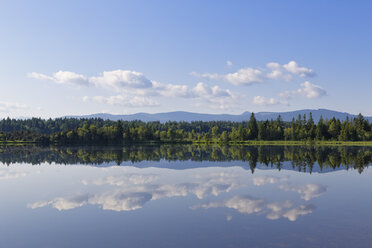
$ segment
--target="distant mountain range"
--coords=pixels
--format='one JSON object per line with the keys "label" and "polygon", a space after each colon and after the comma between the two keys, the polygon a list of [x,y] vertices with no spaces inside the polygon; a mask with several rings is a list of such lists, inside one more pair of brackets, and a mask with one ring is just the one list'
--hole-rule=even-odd
{"label": "distant mountain range", "polygon": [[[124,121],[140,120],[145,122],[156,121],[164,122],[171,121],[185,121],[189,122],[196,121],[231,121],[235,122],[248,121],[252,112],[245,112],[239,115],[225,114],[206,114],[189,112],[179,111],[174,112],[156,113],[155,114],[145,113],[140,113],[125,115],[116,115],[104,113],[100,113],[88,115],[76,116],[65,116],[68,118],[99,118],[113,120],[126,120]],[[303,116],[304,114],[308,118],[311,112],[315,122],[318,122],[321,116],[325,119],[330,119],[334,117],[337,119],[344,120],[348,117],[353,118],[357,116],[355,115],[344,112],[340,112],[326,109],[303,109],[305,110],[300,110],[285,112],[261,112],[255,113],[255,118],[259,121],[275,119],[280,115],[283,121],[291,121],[293,117],[296,119],[299,115]],[[372,117],[364,117],[370,121],[372,121]]]}

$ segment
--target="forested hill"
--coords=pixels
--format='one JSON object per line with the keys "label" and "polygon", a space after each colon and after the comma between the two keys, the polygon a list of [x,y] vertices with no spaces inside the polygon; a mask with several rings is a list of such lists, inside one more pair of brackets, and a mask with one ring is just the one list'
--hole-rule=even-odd
{"label": "forested hill", "polygon": [[[245,112],[239,115],[225,114],[207,114],[178,111],[175,112],[155,113],[156,114],[144,113],[139,113],[127,115],[115,115],[102,113],[80,116],[66,116],[69,118],[101,118],[107,120],[111,120],[115,121],[119,120],[128,121],[138,120],[146,122],[159,121],[163,123],[169,121],[185,121],[189,122],[196,121],[225,121],[240,122],[249,120],[251,112]],[[261,112],[255,113],[256,119],[259,121],[263,121],[272,119],[275,120],[280,115],[283,121],[290,121],[294,118],[297,119],[298,115],[309,117],[311,112],[315,123],[317,123],[321,116],[325,119],[331,119],[334,117],[342,121],[347,118],[352,119],[358,116],[347,113],[324,109],[304,109],[302,110],[283,112]],[[372,117],[364,117],[371,122],[372,122]]]}
{"label": "forested hill", "polygon": [[254,141],[359,141],[372,141],[372,124],[360,114],[355,118],[348,118],[344,121],[335,118],[329,119],[320,118],[316,124],[311,115],[307,118],[301,115],[289,122],[282,121],[280,117],[274,120],[257,121],[253,112],[248,121],[241,122],[221,121],[212,121],[204,122],[200,121],[188,122],[169,122],[163,123],[159,122],[123,121],[114,121],[97,118],[85,119],[61,118],[45,120],[35,118],[24,120],[6,119],[0,120],[0,142],[34,142],[48,144],[86,144],[90,145],[107,144],[121,144],[146,142],[167,143],[181,142],[223,143]]}

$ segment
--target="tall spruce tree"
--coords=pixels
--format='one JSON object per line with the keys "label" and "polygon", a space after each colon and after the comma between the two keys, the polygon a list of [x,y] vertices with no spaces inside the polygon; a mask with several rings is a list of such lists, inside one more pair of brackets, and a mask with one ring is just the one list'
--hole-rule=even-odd
{"label": "tall spruce tree", "polygon": [[248,138],[252,140],[258,138],[258,127],[256,119],[253,112],[252,112],[249,122],[248,121],[249,136]]}

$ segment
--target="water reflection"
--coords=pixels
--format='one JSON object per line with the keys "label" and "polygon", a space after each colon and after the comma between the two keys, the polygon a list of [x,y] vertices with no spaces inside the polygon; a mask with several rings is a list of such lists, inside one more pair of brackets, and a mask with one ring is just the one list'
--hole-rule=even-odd
{"label": "water reflection", "polygon": [[203,208],[205,209],[223,207],[233,209],[243,214],[253,214],[266,213],[266,218],[270,220],[276,220],[280,218],[286,218],[291,221],[296,221],[299,216],[306,215],[312,213],[316,207],[312,204],[302,205],[296,206],[298,207],[293,207],[293,201],[288,200],[281,202],[268,202],[262,198],[257,198],[250,196],[235,196],[231,198],[224,201],[218,202],[210,202],[210,203],[193,206],[192,209]]}
{"label": "water reflection", "polygon": [[266,184],[274,184],[280,181],[286,181],[290,178],[286,177],[282,177],[274,176],[262,175],[264,176],[257,176],[253,178],[253,184],[257,186],[262,186]]}
{"label": "water reflection", "polygon": [[253,184],[257,186],[262,186],[266,184],[274,184],[280,182],[286,182],[279,185],[279,189],[286,191],[292,191],[296,192],[301,195],[301,198],[307,201],[313,198],[317,197],[321,195],[327,191],[327,186],[321,184],[317,184],[311,183],[298,186],[291,186],[291,184],[289,181],[288,183],[289,177],[285,177],[271,176],[263,175],[265,176],[261,176],[253,177]]}
{"label": "water reflection", "polygon": [[227,192],[245,185],[239,178],[237,174],[229,172],[219,172],[208,175],[194,174],[188,178],[189,180],[179,183],[162,183],[160,179],[164,179],[160,175],[148,174],[127,174],[116,176],[111,176],[90,180],[82,179],[82,185],[87,185],[92,184],[98,186],[107,185],[119,186],[112,189],[98,193],[93,192],[75,195],[70,197],[57,197],[51,200],[36,202],[28,205],[33,209],[50,205],[59,210],[66,210],[82,206],[88,204],[101,206],[103,210],[126,211],[135,210],[143,207],[147,202],[164,198],[169,198],[179,196],[187,196],[191,194],[201,199],[211,195],[216,196],[223,192]]}
{"label": "water reflection", "polygon": [[[241,247],[249,243],[253,247],[305,247],[326,247],[331,242],[337,247],[371,247],[372,216],[370,210],[371,170],[366,169],[369,163],[370,148],[342,147],[225,147],[212,147],[178,146],[172,147],[135,147],[73,148],[30,147],[26,149],[15,147],[5,147],[0,154],[2,160],[25,162],[11,165],[0,164],[0,186],[2,230],[0,247],[122,247],[124,243],[131,247]],[[329,166],[333,157],[340,157],[343,163],[338,167]],[[226,156],[219,156],[217,161],[210,154],[224,152]],[[40,166],[32,166],[27,161],[39,161]],[[281,161],[279,171],[276,163],[269,161]],[[20,235],[24,243],[16,243]],[[362,161],[368,164],[361,166],[356,164]],[[190,157],[189,153],[197,154],[195,158]],[[304,171],[309,172],[311,167],[313,173],[298,173]],[[358,169],[346,171],[347,167]],[[111,162],[120,155],[121,159]],[[141,156],[149,160],[139,160]],[[178,157],[185,160],[172,160]],[[87,162],[97,161],[96,165]],[[42,164],[43,159],[50,161]],[[332,173],[315,173],[319,171]]]}
{"label": "water reflection", "polygon": [[[276,220],[282,218],[295,221],[301,216],[311,214],[316,208],[314,204],[295,203],[292,199],[282,199],[278,201],[271,200],[267,197],[259,197],[245,194],[245,192],[254,190],[254,187],[263,187],[268,184],[276,186],[270,189],[270,194],[274,196],[284,192],[293,191],[298,193],[298,198],[308,201],[325,193],[327,189],[325,185],[311,183],[293,186],[289,175],[281,176],[273,176],[267,175],[253,176],[240,168],[231,170],[226,167],[218,170],[206,168],[200,173],[191,173],[182,177],[182,181],[176,176],[177,180],[169,181],[169,175],[164,175],[164,169],[161,169],[159,174],[153,173],[130,173],[124,168],[113,167],[105,170],[112,171],[113,175],[84,179],[80,182],[82,186],[95,186],[85,190],[85,193],[72,193],[65,197],[58,196],[51,199],[39,201],[28,204],[28,208],[35,209],[50,206],[58,210],[69,210],[89,205],[98,206],[104,210],[121,211],[134,211],[142,208],[151,201],[157,201],[161,199],[180,197],[188,198],[192,197],[196,198],[198,203],[188,206],[191,210],[219,208],[225,208],[232,209],[241,214],[254,214],[259,215],[264,214],[268,220]],[[120,175],[116,169],[122,169]],[[232,216],[226,218],[231,221]],[[175,170],[174,174],[181,173]]]}
{"label": "water reflection", "polygon": [[[30,146],[26,147],[8,146],[4,146],[0,148],[0,162],[9,165],[15,163],[25,163],[38,164],[45,163],[72,164],[86,164],[103,166],[109,164],[121,165],[129,162],[135,165],[144,161],[226,161],[243,161],[245,167],[253,172],[259,166],[264,166],[268,168],[285,169],[290,169],[305,172],[317,172],[352,168],[358,170],[361,174],[365,168],[369,166],[372,160],[372,147],[336,147],[286,146],[232,146],[228,147],[214,146],[172,145],[164,145],[160,146],[142,146],[120,147],[74,147],[70,148],[62,147],[44,147]],[[191,168],[189,163],[185,168],[176,166],[175,168],[180,169]]]}
{"label": "water reflection", "polygon": [[26,172],[20,171],[10,171],[2,169],[0,169],[0,180],[14,179],[17,178],[25,177],[27,174]]}
{"label": "water reflection", "polygon": [[296,192],[300,194],[302,199],[308,201],[313,198],[317,197],[321,195],[327,191],[327,187],[323,185],[319,184],[314,184],[312,183],[299,186],[292,187],[288,182],[287,184],[283,184],[278,187],[281,189],[287,191],[292,191]]}

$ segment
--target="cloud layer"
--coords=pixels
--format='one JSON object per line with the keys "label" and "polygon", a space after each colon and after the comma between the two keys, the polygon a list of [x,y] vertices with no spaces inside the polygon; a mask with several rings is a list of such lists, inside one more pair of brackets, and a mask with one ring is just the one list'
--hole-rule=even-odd
{"label": "cloud layer", "polygon": [[124,90],[128,88],[141,88],[139,89],[147,88],[151,88],[153,83],[142,74],[142,73],[134,71],[124,70],[115,70],[113,71],[105,71],[101,76],[89,78],[89,81],[94,84],[110,89],[115,89],[116,91],[120,91]]}
{"label": "cloud layer", "polygon": [[[191,75],[208,80],[215,81],[227,82],[237,86],[246,86],[254,84],[261,84],[269,80],[276,80],[288,82],[293,80],[295,77],[304,78],[314,77],[316,74],[313,69],[307,67],[299,66],[297,62],[293,61],[290,61],[286,64],[282,64],[275,62],[270,62],[266,64],[266,68],[261,69],[259,68],[251,68],[249,67],[240,69],[235,72],[226,74],[208,73],[200,73],[192,72]],[[301,87],[294,91],[284,91],[278,95],[283,99],[279,100],[272,97],[256,96],[252,99],[252,104],[260,106],[285,105],[289,105],[288,100],[295,96],[302,96],[308,99],[317,99],[328,94],[323,88],[308,81],[306,81],[300,85]]]}
{"label": "cloud layer", "polygon": [[[234,85],[245,86],[258,83],[262,83],[270,79],[276,80],[291,81],[295,75],[302,78],[307,77],[312,77],[316,75],[313,69],[305,67],[301,67],[294,61],[290,61],[289,63],[281,65],[281,64],[274,62],[270,62],[266,64],[266,68],[262,69],[248,67],[237,70],[236,72],[224,74],[210,73],[200,73],[192,72],[191,75],[202,78],[215,81],[222,81],[230,83]],[[227,65],[229,68],[232,64],[229,60]]]}
{"label": "cloud layer", "polygon": [[284,105],[289,105],[289,104],[288,100],[292,99],[294,97],[303,97],[307,99],[313,100],[314,99],[318,99],[322,97],[327,96],[327,91],[321,87],[317,85],[313,84],[308,81],[305,82],[299,85],[302,86],[296,90],[292,91],[285,91],[280,93],[281,100],[279,100],[275,98],[268,98],[261,96],[255,96],[253,99],[253,104],[261,106],[269,106],[281,104]]}
{"label": "cloud layer", "polygon": [[290,98],[294,96],[302,96],[308,99],[317,99],[327,95],[327,92],[321,87],[317,85],[313,84],[308,81],[307,81],[303,83],[302,83],[300,88],[294,91],[287,91],[280,93],[280,96],[284,98]]}
{"label": "cloud layer", "polygon": [[194,72],[191,73],[191,75],[202,78],[215,81],[223,81],[228,82],[234,85],[249,85],[257,83],[263,83],[265,78],[264,77],[263,73],[259,69],[255,69],[251,68],[247,67],[249,68],[243,68],[233,73],[223,74],[217,74],[205,73],[201,74]]}
{"label": "cloud layer", "polygon": [[28,109],[29,108],[28,105],[24,104],[15,103],[11,102],[8,102],[0,101],[0,112],[7,113],[22,110]]}
{"label": "cloud layer", "polygon": [[69,84],[81,86],[86,86],[90,84],[90,83],[89,79],[82,75],[74,72],[68,71],[61,71],[61,70],[51,75],[53,76],[48,76],[44,74],[33,72],[28,74],[28,77],[41,80],[47,80],[52,81],[59,84]]}
{"label": "cloud layer", "polygon": [[[70,71],[57,71],[50,76],[35,72],[29,73],[28,77],[40,80],[45,80],[60,84],[64,84],[73,85],[79,88],[84,87],[91,87],[99,89],[103,89],[112,93],[106,94],[81,97],[84,102],[91,102],[108,105],[126,107],[149,107],[160,106],[165,99],[169,99],[188,100],[193,106],[227,110],[231,110],[248,104],[247,95],[241,92],[233,92],[227,88],[223,88],[218,85],[210,85],[203,82],[199,82],[194,85],[178,84],[164,84],[147,78],[143,73],[135,71],[117,69],[119,70],[105,71],[98,75],[90,77]],[[302,78],[316,76],[313,69],[301,66],[295,61],[291,61],[286,64],[280,64],[276,62],[267,63],[265,68],[255,68],[247,67],[239,69],[234,72],[224,74],[214,73],[200,73],[192,72],[191,75],[201,78],[213,81],[225,82],[237,86],[245,86],[255,84],[262,84],[270,80],[291,81],[296,77]],[[307,81],[303,83],[299,89],[292,91],[284,91],[279,94],[282,99],[279,100],[272,97],[256,96],[252,99],[252,103],[259,106],[288,105],[288,100],[295,96],[302,96],[307,99],[316,99],[327,95],[327,92],[321,87]],[[227,60],[226,67],[228,68],[232,67],[232,62]]]}
{"label": "cloud layer", "polygon": [[238,103],[238,94],[235,94],[229,90],[216,85],[210,86],[202,82],[197,83],[195,86],[191,87],[187,85],[173,84],[164,84],[148,79],[140,72],[125,70],[116,70],[112,71],[105,71],[99,76],[88,77],[69,71],[59,71],[50,76],[34,72],[27,75],[31,78],[50,81],[61,84],[68,84],[78,86],[87,86],[106,89],[117,93],[116,95],[106,96],[85,96],[82,98],[84,102],[94,102],[102,104],[132,107],[146,107],[159,106],[160,102],[154,99],[156,97],[178,98],[185,99],[196,99],[195,104],[209,104],[211,108],[227,109],[235,107]]}

